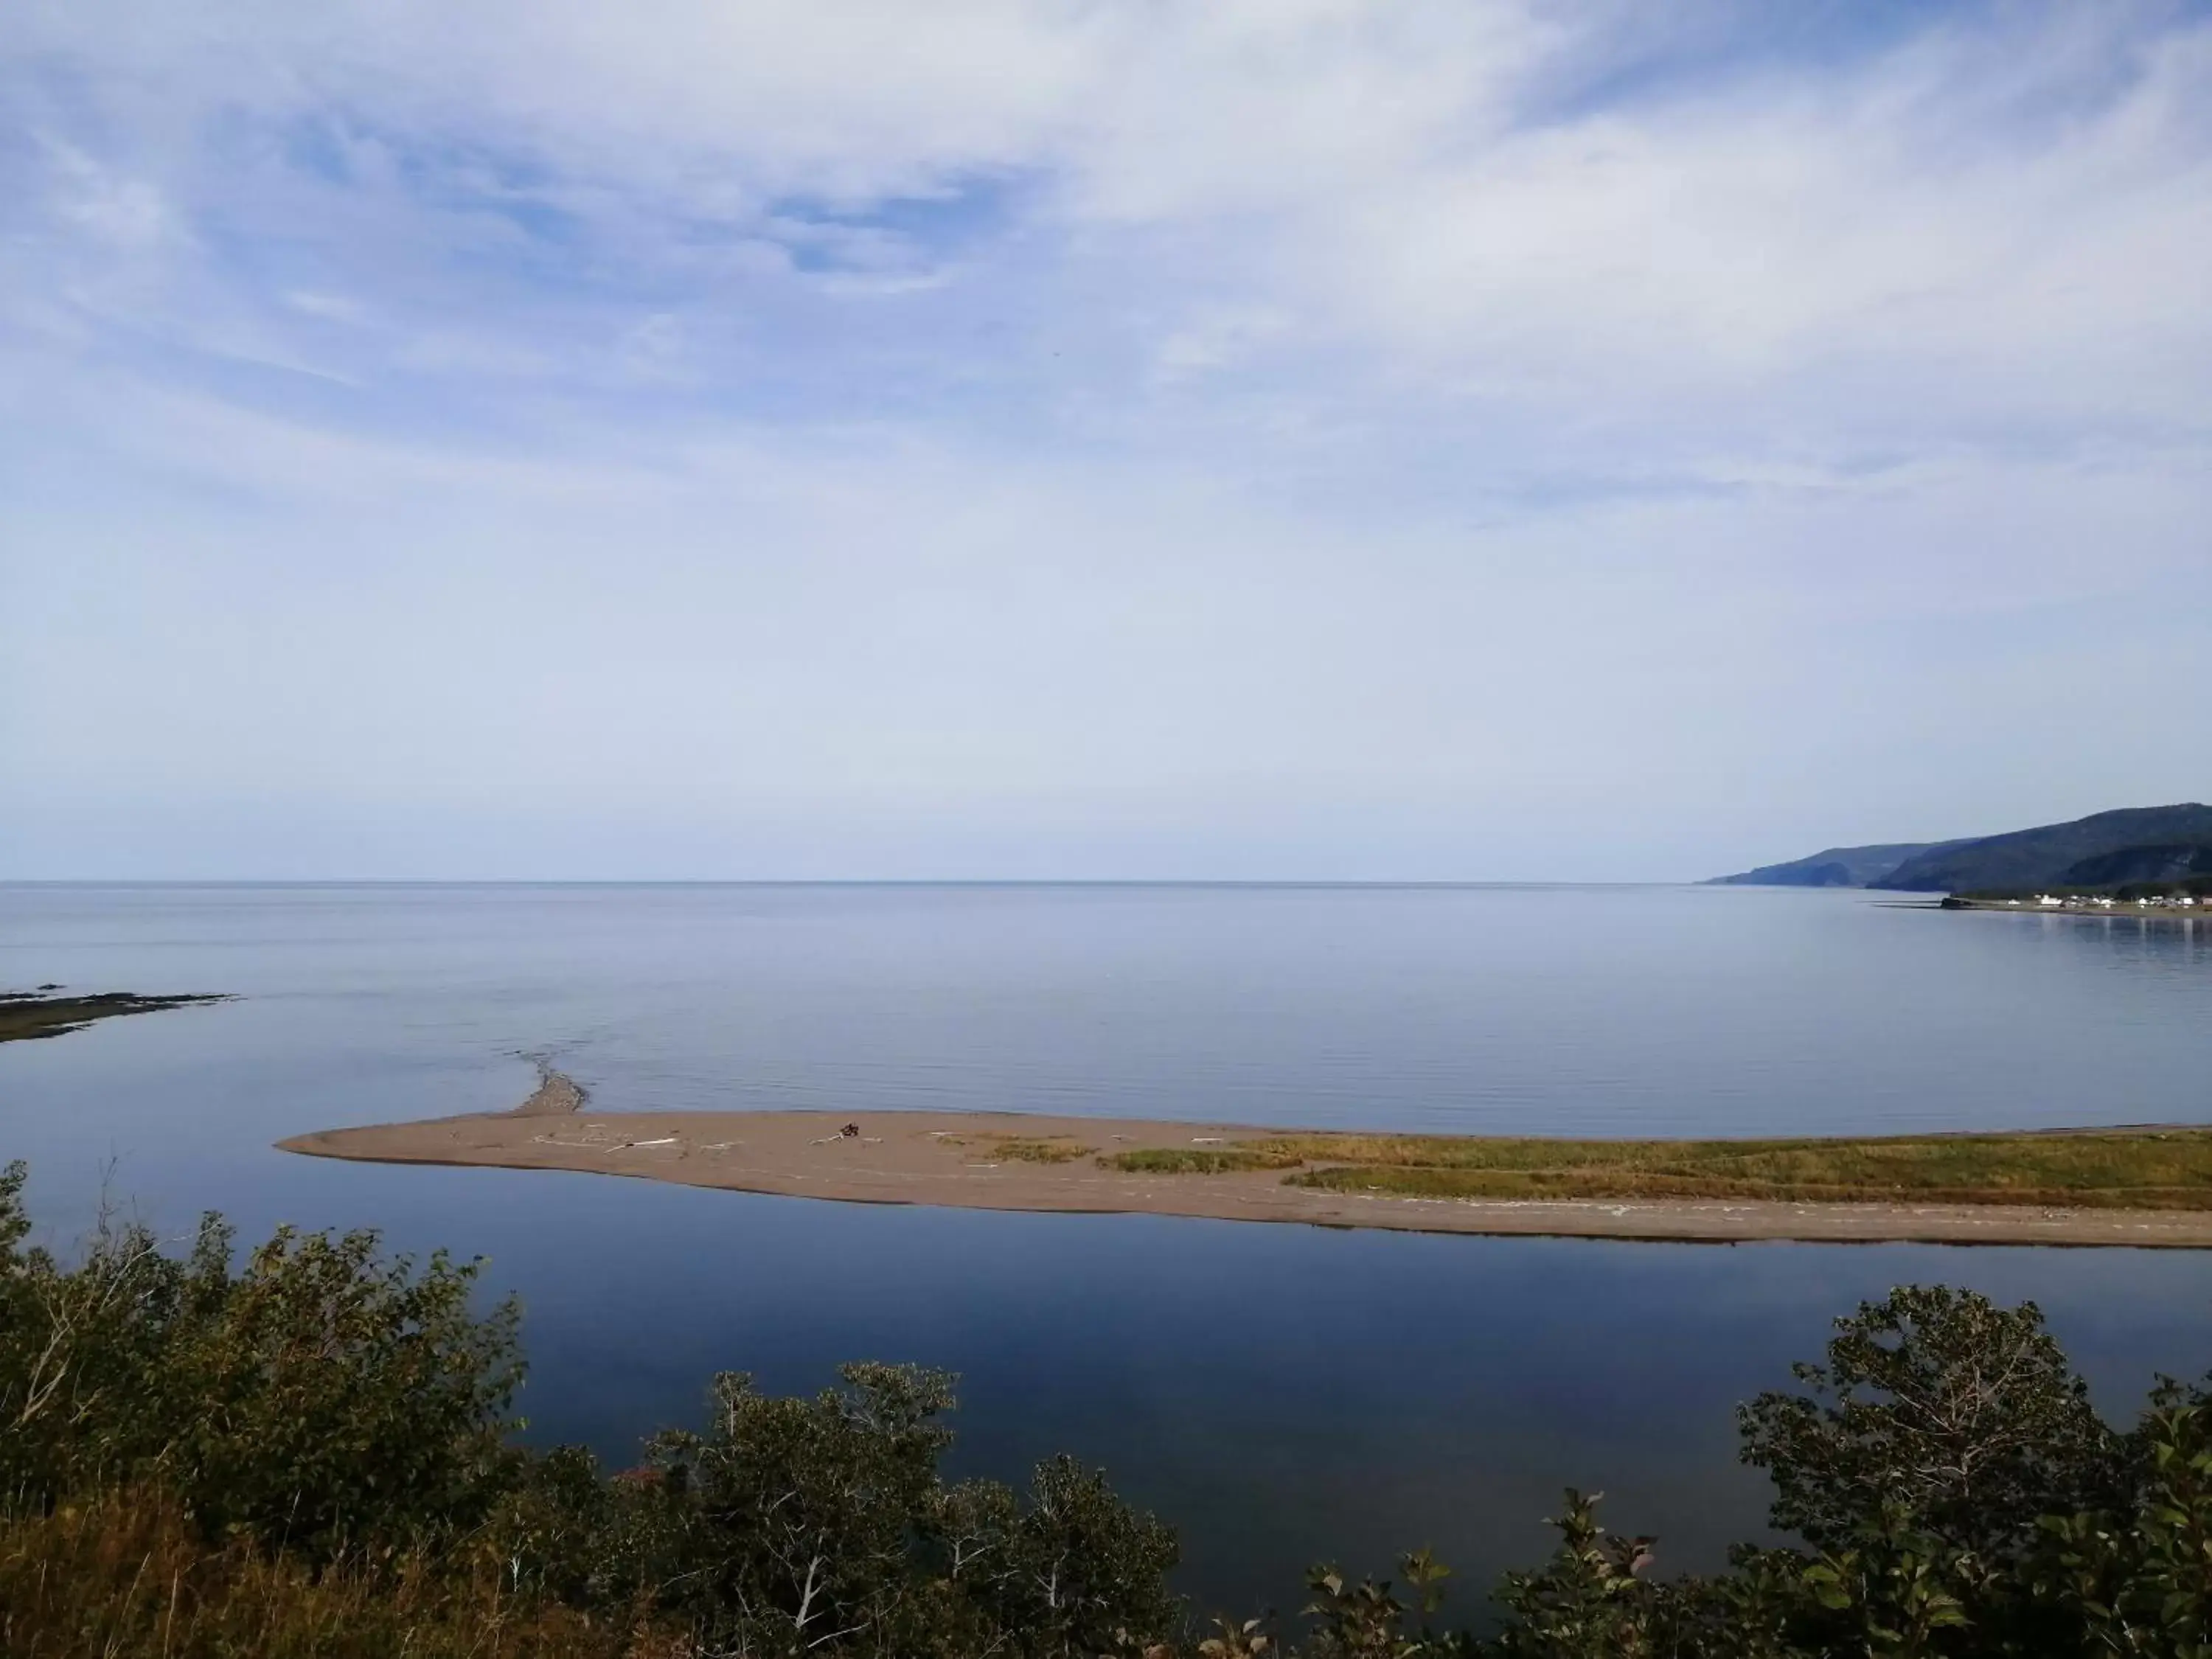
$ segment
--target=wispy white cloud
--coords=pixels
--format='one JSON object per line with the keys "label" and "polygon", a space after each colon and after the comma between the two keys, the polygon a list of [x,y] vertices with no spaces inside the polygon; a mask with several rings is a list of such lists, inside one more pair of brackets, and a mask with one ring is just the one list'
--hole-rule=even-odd
{"label": "wispy white cloud", "polygon": [[[1281,870],[1374,873],[1676,873],[1682,847],[1735,860],[1742,836],[1915,834],[2188,791],[2212,750],[2131,714],[2212,639],[2212,21],[2184,6],[1837,8],[1789,27],[1769,8],[1240,0],[1227,5],[781,3],[217,0],[185,9],[29,0],[0,41],[0,100],[21,119],[0,164],[0,478],[28,508],[1,530],[0,775],[46,805],[0,867],[55,868],[70,821],[129,793],[399,803],[433,817],[493,792],[551,817],[614,789],[689,848],[729,832],[730,869],[961,867],[1033,821],[1041,866],[1174,869],[1177,847],[1231,874],[1242,835]],[[1575,837],[1575,814],[1608,787],[1650,802],[1641,842]],[[2100,758],[2069,794],[2033,772],[2050,733],[2093,736]],[[889,814],[939,826],[921,850],[860,826]],[[746,842],[740,826],[772,808],[787,838]]]}

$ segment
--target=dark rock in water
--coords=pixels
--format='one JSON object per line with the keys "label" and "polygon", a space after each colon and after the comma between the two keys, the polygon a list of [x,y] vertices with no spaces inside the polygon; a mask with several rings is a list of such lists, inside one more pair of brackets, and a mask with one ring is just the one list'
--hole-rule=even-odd
{"label": "dark rock in water", "polygon": [[0,1042],[52,1037],[75,1031],[100,1018],[230,1000],[224,995],[141,995],[122,992],[76,996],[52,996],[41,994],[58,988],[45,986],[32,993],[0,993]]}

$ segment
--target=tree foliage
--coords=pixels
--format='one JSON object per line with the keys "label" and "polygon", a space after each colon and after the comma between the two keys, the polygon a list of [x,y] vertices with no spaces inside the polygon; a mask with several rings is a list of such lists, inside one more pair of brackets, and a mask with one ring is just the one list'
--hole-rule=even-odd
{"label": "tree foliage", "polygon": [[[477,1264],[386,1259],[374,1234],[277,1234],[237,1264],[231,1231],[210,1216],[183,1256],[167,1255],[144,1227],[103,1222],[75,1266],[27,1246],[20,1164],[0,1174],[0,1501],[18,1565],[81,1575],[99,1551],[141,1547],[117,1492],[149,1493],[210,1552],[194,1571],[208,1640],[231,1626],[236,1580],[299,1601],[288,1572],[312,1568],[366,1595],[381,1577],[419,1600],[430,1563],[447,1562],[469,1595],[495,1584],[508,1607],[561,1606],[592,1616],[597,1632],[677,1630],[700,1655],[1002,1656],[1054,1659],[1141,1648],[1176,1629],[1182,1611],[1164,1586],[1177,1551],[1171,1529],[1122,1503],[1099,1473],[1060,1457],[1040,1465],[1026,1495],[991,1482],[942,1480],[953,1379],[941,1372],[868,1363],[846,1367],[840,1385],[810,1400],[766,1396],[736,1372],[715,1379],[705,1427],[656,1436],[641,1467],[608,1479],[580,1449],[532,1455],[510,1443],[510,1403],[521,1375],[515,1307],[472,1311]],[[88,1558],[85,1525],[56,1519],[90,1514],[109,1522]],[[173,1528],[143,1546],[147,1561],[177,1550]],[[299,1590],[320,1608],[351,1604]]]}
{"label": "tree foliage", "polygon": [[158,1652],[184,1659],[429,1656],[891,1659],[2212,1659],[2212,1395],[2160,1379],[2138,1424],[2118,1433],[2102,1422],[2038,1311],[1940,1287],[1904,1287],[1840,1320],[1823,1359],[1741,1409],[1744,1457],[1770,1474],[1786,1547],[1739,1547],[1721,1574],[1668,1575],[1654,1539],[1607,1531],[1595,1497],[1567,1492],[1551,1559],[1504,1577],[1479,1629],[1437,1627],[1448,1571],[1425,1549],[1403,1558],[1395,1582],[1315,1568],[1299,1632],[1281,1637],[1268,1619],[1218,1619],[1202,1633],[1168,1589],[1175,1535],[1070,1458],[1041,1464],[1026,1490],[942,1477],[954,1380],[932,1370],[864,1363],[811,1399],[768,1396],[739,1372],[715,1379],[702,1426],[655,1436],[639,1467],[608,1476],[580,1449],[529,1453],[513,1443],[512,1395],[522,1373],[514,1306],[477,1311],[477,1265],[386,1258],[374,1234],[278,1234],[242,1258],[216,1217],[176,1256],[141,1226],[105,1222],[74,1264],[28,1245],[18,1164],[0,1174],[0,1650],[54,1656]]}
{"label": "tree foliage", "polygon": [[2073,1510],[2101,1497],[2113,1470],[2114,1442],[2033,1303],[2002,1309],[1979,1294],[1938,1286],[1902,1288],[1839,1322],[1825,1364],[1801,1364],[1793,1369],[1808,1394],[1767,1393],[1740,1409],[1744,1461],[1765,1468],[1777,1488],[1773,1522],[1819,1546],[1844,1546],[1873,1522],[1922,1527],[1991,1563],[2012,1561],[2033,1539],[2037,1515]]}
{"label": "tree foliage", "polygon": [[210,1534],[247,1531],[266,1541],[326,1553],[360,1538],[414,1540],[476,1524],[495,1500],[516,1460],[505,1443],[509,1400],[520,1377],[517,1309],[506,1304],[479,1318],[470,1307],[477,1267],[437,1255],[424,1265],[381,1260],[374,1234],[276,1234],[234,1269],[232,1231],[216,1216],[205,1218],[188,1255],[172,1258],[145,1226],[103,1221],[77,1267],[65,1267],[44,1249],[25,1249],[20,1163],[0,1176],[0,1490],[20,1505],[49,1506],[70,1489],[158,1480]]}

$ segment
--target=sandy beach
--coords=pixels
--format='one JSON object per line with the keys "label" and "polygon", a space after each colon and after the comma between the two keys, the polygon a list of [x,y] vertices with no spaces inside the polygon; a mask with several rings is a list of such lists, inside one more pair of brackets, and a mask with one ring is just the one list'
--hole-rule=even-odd
{"label": "sandy beach", "polygon": [[302,1155],[376,1162],[491,1167],[613,1175],[708,1188],[826,1200],[1013,1211],[1138,1213],[1434,1232],[1714,1242],[1799,1241],[2212,1247],[2212,1212],[2055,1208],[2013,1205],[1807,1203],[1729,1199],[1502,1200],[1339,1192],[1288,1186],[1274,1169],[1196,1174],[1132,1173],[1101,1166],[1098,1156],[1150,1149],[1225,1149],[1279,1133],[1255,1126],[969,1113],[879,1113],[856,1121],[819,1112],[593,1113],[583,1090],[553,1072],[516,1111],[310,1133],[277,1144]]}

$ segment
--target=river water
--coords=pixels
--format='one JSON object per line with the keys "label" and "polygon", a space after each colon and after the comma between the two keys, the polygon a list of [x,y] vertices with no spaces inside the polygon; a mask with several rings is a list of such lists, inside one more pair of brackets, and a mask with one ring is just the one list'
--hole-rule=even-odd
{"label": "river water", "polygon": [[0,887],[0,986],[235,993],[233,1003],[112,1021],[57,1040],[0,1046],[0,1155],[32,1160],[33,1214],[57,1244],[82,1230],[104,1187],[171,1231],[219,1207],[251,1237],[278,1222],[380,1228],[395,1248],[488,1255],[489,1285],[524,1299],[532,1436],[587,1441],[619,1462],[653,1425],[692,1419],[713,1370],[750,1370],[776,1390],[820,1388],[845,1358],[920,1360],[962,1373],[957,1468],[1012,1478],[1050,1451],[1074,1451],[1182,1530],[1184,1586],[1207,1605],[1295,1607],[1307,1561],[1379,1570],[1402,1547],[1431,1544],[1470,1587],[1541,1553],[1559,1486],[1602,1489],[1614,1525],[1660,1535],[1662,1563],[1705,1566],[1761,1524],[1764,1477],[1735,1465],[1732,1407],[1816,1353],[1832,1317],[1896,1283],[1943,1280],[2040,1303],[2112,1413],[2131,1414],[2153,1373],[2212,1368],[2212,1253],[1773,1244],[1727,1247],[1389,1235],[1153,1217],[1051,1217],[831,1204],[542,1172],[382,1168],[287,1157],[270,1143],[308,1128],[505,1108],[528,1093],[541,1055],[590,1088],[595,1109],[820,1107],[853,1117],[923,1107],[1221,1119],[1291,1126],[1611,1135],[1804,1133],[2212,1121],[2212,923],[1945,913],[1868,893],[1657,887],[570,886]]}

